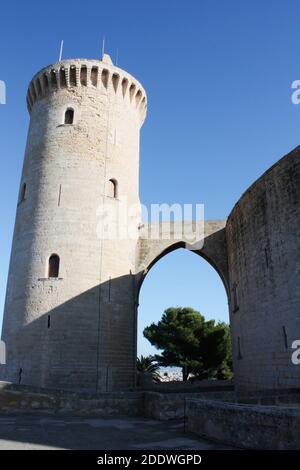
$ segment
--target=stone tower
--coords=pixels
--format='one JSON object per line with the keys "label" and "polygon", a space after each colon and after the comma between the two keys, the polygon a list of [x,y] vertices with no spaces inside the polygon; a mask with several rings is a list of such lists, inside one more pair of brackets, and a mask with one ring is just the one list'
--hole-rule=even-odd
{"label": "stone tower", "polygon": [[36,386],[95,391],[105,391],[133,387],[136,352],[132,339],[136,325],[136,305],[133,275],[137,242],[134,238],[106,239],[98,233],[106,227],[99,228],[99,216],[104,205],[108,203],[117,210],[122,201],[126,200],[129,206],[139,207],[138,179],[139,175],[139,135],[146,113],[146,94],[139,82],[126,72],[114,66],[109,56],[104,54],[102,61],[81,59],[65,60],[45,68],[35,75],[29,86],[27,101],[30,123],[17,211],[7,290],[2,337],[7,346],[7,380]]}
{"label": "stone tower", "polygon": [[[156,232],[157,223],[141,223],[138,185],[139,167],[139,132],[146,114],[146,95],[141,85],[132,77],[112,64],[109,56],[105,55],[102,61],[86,60],[68,60],[46,67],[34,77],[29,87],[27,101],[31,118],[18,204],[7,291],[2,338],[6,344],[7,352],[5,376],[7,380],[35,386],[96,392],[130,389],[135,386],[137,311],[139,291],[148,271],[160,259],[175,249],[190,246],[190,239],[177,228],[194,226],[194,222],[187,221],[172,223],[158,222],[162,238],[148,237],[149,233]],[[222,279],[228,298],[233,348],[234,381],[238,393],[300,388],[299,364],[293,362],[294,343],[299,341],[300,273],[300,151],[299,147],[270,168],[244,193],[226,220],[205,221],[194,251],[212,265]],[[115,217],[105,217],[112,209]]]}

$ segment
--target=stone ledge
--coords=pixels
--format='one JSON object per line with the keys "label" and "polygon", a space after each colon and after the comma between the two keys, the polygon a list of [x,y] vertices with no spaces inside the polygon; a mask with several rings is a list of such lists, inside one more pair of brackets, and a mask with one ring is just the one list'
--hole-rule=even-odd
{"label": "stone ledge", "polygon": [[33,413],[37,412],[41,414],[61,414],[107,416],[142,416],[144,409],[144,394],[140,392],[117,392],[93,394],[78,393],[21,386],[7,382],[0,382],[0,413]]}
{"label": "stone ledge", "polygon": [[284,406],[279,407],[273,406],[249,405],[231,403],[227,403],[215,400],[196,399],[188,398],[186,402],[187,430],[209,439],[242,448],[252,449],[275,450],[298,450],[300,447],[300,404],[298,407]]}

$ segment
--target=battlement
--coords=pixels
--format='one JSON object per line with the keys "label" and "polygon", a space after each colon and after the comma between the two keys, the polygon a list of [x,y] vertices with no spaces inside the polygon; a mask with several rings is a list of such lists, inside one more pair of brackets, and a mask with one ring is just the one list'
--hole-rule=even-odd
{"label": "battlement", "polygon": [[146,117],[147,107],[147,98],[146,93],[141,84],[132,76],[118,67],[114,66],[109,56],[105,54],[101,61],[88,59],[78,59],[64,60],[48,66],[44,68],[34,76],[29,85],[26,99],[29,113],[31,113],[33,106],[36,101],[45,97],[50,93],[65,89],[77,87],[91,87],[106,93],[113,93],[132,103],[140,113],[142,123]]}

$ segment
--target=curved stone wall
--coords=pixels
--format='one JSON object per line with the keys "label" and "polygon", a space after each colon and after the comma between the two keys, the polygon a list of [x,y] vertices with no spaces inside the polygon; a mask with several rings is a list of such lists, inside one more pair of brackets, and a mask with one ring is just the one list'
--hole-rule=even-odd
{"label": "curved stone wall", "polygon": [[239,391],[287,388],[300,388],[300,365],[294,365],[291,361],[293,340],[300,339],[300,146],[268,170],[245,192],[229,216],[226,229],[230,286],[230,316],[233,340],[233,351],[235,382]]}

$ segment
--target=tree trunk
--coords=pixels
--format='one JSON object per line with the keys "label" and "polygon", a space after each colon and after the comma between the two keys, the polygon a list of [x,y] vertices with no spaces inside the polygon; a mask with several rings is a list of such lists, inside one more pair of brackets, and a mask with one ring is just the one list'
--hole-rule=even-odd
{"label": "tree trunk", "polygon": [[189,367],[185,366],[183,367],[182,368],[182,372],[183,380],[184,382],[188,380],[189,373],[188,368]]}

